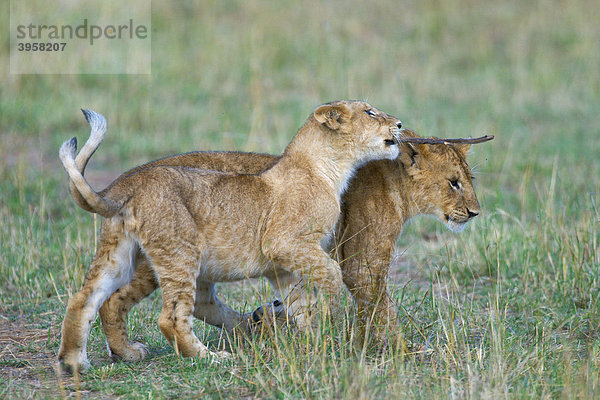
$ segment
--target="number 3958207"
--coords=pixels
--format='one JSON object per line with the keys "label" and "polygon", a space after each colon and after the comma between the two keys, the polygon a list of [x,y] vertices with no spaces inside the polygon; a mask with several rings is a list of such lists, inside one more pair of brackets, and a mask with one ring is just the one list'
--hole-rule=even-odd
{"label": "number 3958207", "polygon": [[67,43],[66,42],[60,43],[42,42],[40,43],[36,42],[30,43],[26,43],[19,42],[17,45],[17,51],[45,51],[49,52],[56,51],[64,51]]}

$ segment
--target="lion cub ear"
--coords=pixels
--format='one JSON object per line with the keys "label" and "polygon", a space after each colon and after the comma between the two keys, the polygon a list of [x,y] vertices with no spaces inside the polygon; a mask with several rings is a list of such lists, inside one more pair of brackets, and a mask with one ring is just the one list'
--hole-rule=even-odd
{"label": "lion cub ear", "polygon": [[454,147],[465,160],[471,145],[469,144],[454,144]]}
{"label": "lion cub ear", "polygon": [[412,167],[417,167],[417,159],[418,153],[417,146],[413,144],[409,143],[403,143],[401,149],[399,156],[399,160],[404,166],[404,168],[408,169]]}
{"label": "lion cub ear", "polygon": [[422,167],[423,160],[429,156],[429,149],[427,144],[419,144],[403,143],[400,151],[399,160],[404,166],[408,171],[421,169]]}
{"label": "lion cub ear", "polygon": [[326,104],[318,107],[314,112],[314,118],[320,123],[326,126],[332,130],[339,130],[341,126],[349,121],[351,114],[350,109],[344,104]]}

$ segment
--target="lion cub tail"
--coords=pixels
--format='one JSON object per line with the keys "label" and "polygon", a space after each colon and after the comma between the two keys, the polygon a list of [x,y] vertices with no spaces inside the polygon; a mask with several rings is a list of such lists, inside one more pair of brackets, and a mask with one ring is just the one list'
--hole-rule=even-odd
{"label": "lion cub tail", "polygon": [[76,158],[75,155],[77,148],[77,139],[73,138],[64,142],[60,148],[59,153],[59,157],[63,165],[69,176],[71,193],[80,207],[87,211],[97,213],[104,217],[111,217],[119,211],[121,206],[113,201],[103,198],[96,192],[93,189],[85,179],[83,173],[88,161],[103,139],[106,131],[106,119],[101,115],[89,110],[82,110],[86,119],[91,127],[90,137]]}

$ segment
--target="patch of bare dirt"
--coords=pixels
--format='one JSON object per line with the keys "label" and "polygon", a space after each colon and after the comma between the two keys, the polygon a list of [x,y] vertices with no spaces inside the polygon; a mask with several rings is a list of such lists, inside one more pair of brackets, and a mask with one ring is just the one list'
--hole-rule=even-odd
{"label": "patch of bare dirt", "polygon": [[16,319],[0,314],[0,387],[3,387],[2,393],[10,398],[21,393],[29,393],[34,392],[38,394],[53,396],[58,395],[58,388],[55,369],[55,354],[47,348],[48,338],[55,337],[58,333],[55,328],[47,329],[40,328],[25,319]]}

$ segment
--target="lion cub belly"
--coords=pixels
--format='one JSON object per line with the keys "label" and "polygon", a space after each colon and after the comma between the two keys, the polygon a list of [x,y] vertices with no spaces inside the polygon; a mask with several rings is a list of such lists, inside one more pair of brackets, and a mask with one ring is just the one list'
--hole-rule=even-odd
{"label": "lion cub belly", "polygon": [[207,251],[200,262],[198,279],[212,282],[235,281],[244,279],[260,277],[271,267],[270,263],[261,255],[259,251],[242,251],[230,248],[229,246],[218,247]]}

